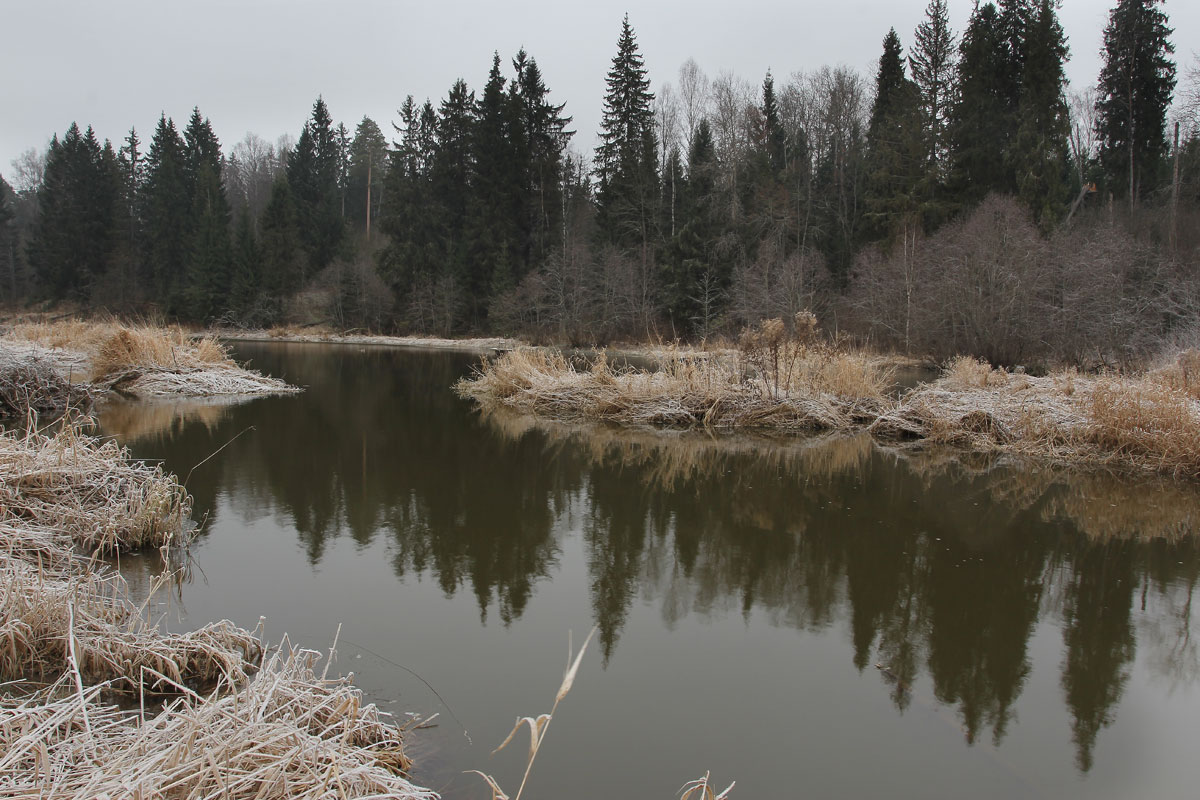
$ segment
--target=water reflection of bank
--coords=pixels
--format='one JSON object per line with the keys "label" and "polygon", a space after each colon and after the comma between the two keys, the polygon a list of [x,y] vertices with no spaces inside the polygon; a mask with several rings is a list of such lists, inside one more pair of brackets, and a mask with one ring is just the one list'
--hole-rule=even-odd
{"label": "water reflection of bank", "polygon": [[[492,608],[504,624],[521,617],[541,581],[554,580],[565,537],[580,536],[586,553],[589,596],[606,660],[616,657],[625,623],[637,601],[653,602],[668,629],[690,615],[712,619],[761,611],[778,627],[821,631],[843,622],[851,633],[854,669],[872,675],[877,662],[895,679],[880,684],[901,712],[922,698],[918,687],[929,686],[933,702],[953,709],[969,741],[1004,739],[1031,672],[1030,640],[1040,621],[1062,628],[1061,697],[1072,716],[1078,766],[1088,770],[1097,734],[1115,719],[1139,645],[1162,675],[1177,683],[1195,682],[1200,666],[1191,638],[1191,601],[1200,565],[1195,536],[1200,495],[1194,485],[1122,475],[1049,469],[987,456],[952,457],[939,451],[882,450],[863,437],[804,440],[569,426],[508,414],[480,415],[448,392],[470,359],[452,355],[299,350],[280,358],[289,379],[312,388],[299,398],[269,398],[228,410],[201,425],[177,424],[171,437],[143,437],[138,447],[184,471],[227,444],[227,449],[188,479],[199,510],[218,508],[217,498],[248,520],[270,518],[296,531],[311,564],[319,564],[333,539],[348,536],[363,547],[385,540],[396,576],[431,576],[446,595],[471,592],[485,621]],[[275,355],[270,349],[256,355],[260,367]],[[255,435],[232,439],[251,424]]]}

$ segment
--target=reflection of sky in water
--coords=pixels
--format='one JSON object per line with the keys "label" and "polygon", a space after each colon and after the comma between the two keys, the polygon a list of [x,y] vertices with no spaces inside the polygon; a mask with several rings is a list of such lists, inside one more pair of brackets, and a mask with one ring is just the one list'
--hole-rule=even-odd
{"label": "reflection of sky in water", "polygon": [[391,710],[441,711],[440,726],[414,739],[422,777],[456,797],[487,794],[457,772],[475,767],[519,783],[518,756],[488,756],[516,716],[547,711],[561,675],[567,630],[600,625],[598,646],[558,715],[529,787],[540,796],[666,796],[706,769],[747,797],[810,796],[1038,796],[1181,796],[1198,775],[1189,747],[1200,702],[1189,602],[1200,566],[1194,538],[1197,490],[1187,485],[919,452],[879,450],[864,438],[813,441],[565,426],[504,413],[480,414],[448,390],[475,358],[459,354],[275,344],[238,346],[257,368],[309,387],[303,396],[105,416],[104,427],[182,475],[227,444],[188,478],[198,514],[210,513],[189,580],[171,601],[172,625],[196,625],[225,616],[250,626],[266,614],[268,634],[326,648],[342,622],[339,665]]}

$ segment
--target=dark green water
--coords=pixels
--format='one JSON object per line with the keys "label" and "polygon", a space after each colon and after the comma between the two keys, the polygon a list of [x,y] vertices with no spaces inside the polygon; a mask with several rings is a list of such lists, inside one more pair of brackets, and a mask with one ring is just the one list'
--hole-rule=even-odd
{"label": "dark green water", "polygon": [[[293,344],[238,344],[237,356],[309,390],[229,407],[195,404],[111,407],[101,420],[105,430],[184,477],[205,522],[190,577],[162,607],[173,630],[227,617],[250,627],[265,615],[267,635],[326,650],[342,624],[337,664],[388,712],[440,713],[437,727],[410,735],[418,779],[454,798],[490,796],[471,768],[492,773],[511,794],[519,783],[527,737],[492,757],[516,717],[549,712],[565,665],[568,632],[600,631],[552,725],[525,794],[530,798],[674,797],[683,783],[709,770],[720,787],[736,779],[734,797],[1065,798],[1191,797],[1200,778],[1200,662],[1190,604],[1200,571],[1200,495],[1193,486],[877,449],[864,439],[798,441],[565,427],[511,415],[482,415],[449,389],[476,359],[466,354]],[[135,589],[146,586],[150,566],[129,560],[122,567]]]}

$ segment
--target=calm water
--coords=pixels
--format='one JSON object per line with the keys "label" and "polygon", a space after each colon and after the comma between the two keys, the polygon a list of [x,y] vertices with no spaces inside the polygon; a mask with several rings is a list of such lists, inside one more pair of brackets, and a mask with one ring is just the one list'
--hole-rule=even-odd
{"label": "calm water", "polygon": [[[305,394],[236,405],[116,406],[104,413],[103,428],[186,478],[205,523],[190,576],[162,606],[173,630],[226,617],[251,627],[264,615],[267,634],[326,650],[342,624],[337,661],[385,711],[440,713],[436,727],[410,736],[418,779],[454,798],[491,796],[470,768],[490,772],[512,793],[520,782],[524,737],[510,750],[491,756],[516,717],[549,711],[566,659],[568,632],[600,628],[573,690],[560,707],[526,791],[529,798],[672,798],[684,782],[709,770],[721,787],[736,779],[735,798],[828,797],[1191,797],[1200,778],[1200,660],[1190,602],[1200,571],[1200,495],[1193,486],[876,449],[867,439],[778,440],[560,426],[513,415],[482,415],[448,388],[476,359],[466,354],[292,344],[238,344],[237,355],[259,369],[309,387]],[[122,565],[134,588],[145,587],[151,567],[135,560]]]}

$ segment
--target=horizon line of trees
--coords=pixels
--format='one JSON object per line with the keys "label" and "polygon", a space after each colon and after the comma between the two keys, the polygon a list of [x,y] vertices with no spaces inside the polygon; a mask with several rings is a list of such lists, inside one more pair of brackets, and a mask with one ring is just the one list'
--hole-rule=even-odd
{"label": "horizon line of trees", "polygon": [[42,157],[31,151],[14,163],[18,189],[0,183],[0,258],[8,262],[1,291],[12,304],[43,300],[119,310],[155,310],[185,321],[255,326],[316,317],[344,327],[514,333],[575,343],[599,343],[618,336],[707,338],[764,318],[813,308],[836,327],[903,349],[938,354],[965,351],[1000,361],[1085,357],[1107,363],[1143,354],[1163,339],[1196,328],[1200,231],[1200,78],[1195,67],[1173,131],[1166,124],[1178,78],[1163,0],[1119,0],[1104,31],[1103,64],[1096,87],[1068,96],[1064,68],[1069,52],[1054,0],[1009,0],[975,5],[962,35],[950,30],[947,0],[931,0],[907,51],[895,29],[887,31],[873,81],[844,66],[794,74],[778,84],[770,71],[758,86],[728,72],[711,79],[690,59],[674,84],[653,89],[627,15],[607,79],[599,143],[590,159],[568,149],[574,132],[564,103],[554,103],[534,57],[518,51],[506,70],[498,52],[479,95],[460,79],[437,105],[405,98],[391,140],[367,117],[351,133],[318,97],[298,137],[270,144],[252,134],[224,153],[208,119],[195,108],[182,133],[163,115],[146,150],[134,129],[118,146],[73,123]]}

